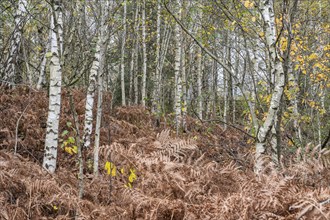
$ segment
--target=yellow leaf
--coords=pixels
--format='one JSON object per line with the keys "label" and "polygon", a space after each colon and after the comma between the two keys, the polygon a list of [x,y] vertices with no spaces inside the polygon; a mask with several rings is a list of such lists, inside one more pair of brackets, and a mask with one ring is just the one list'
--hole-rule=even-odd
{"label": "yellow leaf", "polygon": [[72,149],[71,147],[65,147],[65,152],[69,153],[71,156],[73,154]]}
{"label": "yellow leaf", "polygon": [[312,53],[308,58],[310,60],[314,60],[318,58],[317,54],[316,53]]}
{"label": "yellow leaf", "polygon": [[112,177],[116,176],[116,167],[113,163],[111,174],[111,176],[114,176]]}
{"label": "yellow leaf", "polygon": [[134,169],[130,169],[129,182],[131,183],[135,182],[133,181],[136,180],[136,176],[135,171]]}
{"label": "yellow leaf", "polygon": [[252,19],[252,22],[256,22],[256,17],[252,17],[251,21]]}
{"label": "yellow leaf", "polygon": [[59,208],[55,205],[53,205],[53,208],[56,212],[58,209]]}
{"label": "yellow leaf", "polygon": [[290,116],[288,112],[284,112],[284,114],[283,114],[285,118],[289,118],[289,116]]}
{"label": "yellow leaf", "polygon": [[108,175],[110,175],[110,163],[111,162],[107,161],[104,168],[107,172]]}
{"label": "yellow leaf", "polygon": [[254,3],[249,1],[250,0],[248,0],[244,2],[244,6],[249,9],[253,7],[254,5]]}
{"label": "yellow leaf", "polygon": [[247,144],[251,144],[255,141],[251,138],[250,138],[247,140]]}
{"label": "yellow leaf", "polygon": [[264,37],[264,32],[259,32],[259,36],[262,37]]}
{"label": "yellow leaf", "polygon": [[74,145],[72,148],[72,153],[73,151],[76,155],[78,152],[78,147]]}
{"label": "yellow leaf", "polygon": [[120,171],[123,175],[124,173],[124,168],[121,168]]}
{"label": "yellow leaf", "polygon": [[326,112],[326,110],[322,108],[323,109],[319,109],[321,110],[319,111],[321,115],[324,115]]}

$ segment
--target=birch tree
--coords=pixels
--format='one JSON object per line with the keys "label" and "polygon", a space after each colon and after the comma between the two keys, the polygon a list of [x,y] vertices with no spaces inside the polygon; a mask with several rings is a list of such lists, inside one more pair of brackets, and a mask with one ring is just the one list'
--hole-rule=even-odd
{"label": "birch tree", "polygon": [[143,0],[142,11],[142,41],[143,59],[143,68],[142,87],[142,98],[141,100],[142,106],[145,106],[146,102],[146,86],[147,80],[146,82],[147,74],[147,60],[146,41],[146,2],[147,1]]}
{"label": "birch tree", "polygon": [[265,121],[260,127],[259,131],[257,135],[256,149],[255,160],[255,171],[257,174],[261,172],[264,166],[264,158],[266,151],[266,141],[273,126],[278,111],[282,100],[282,97],[285,84],[285,76],[282,64],[278,55],[276,47],[276,38],[277,40],[276,30],[274,8],[274,4],[273,0],[262,0],[260,3],[261,14],[265,22],[264,26],[267,49],[269,55],[270,69],[272,73],[275,77],[275,81],[274,88],[271,99],[270,104]]}
{"label": "birch tree", "polygon": [[203,75],[202,68],[202,51],[200,47],[198,47],[197,50],[197,84],[198,108],[198,117],[201,119],[203,119],[203,105],[202,88],[202,73]]}
{"label": "birch tree", "polygon": [[157,13],[156,32],[156,43],[155,62],[156,66],[155,71],[154,78],[153,101],[153,106],[152,110],[156,113],[157,117],[160,113],[160,99],[159,101],[160,93],[160,78],[161,80],[160,73],[160,35],[161,29],[160,31],[161,25],[161,0],[157,0]]}
{"label": "birch tree", "polygon": [[[97,78],[100,68],[100,59],[104,57],[101,56],[101,48],[103,51],[105,46],[104,44],[106,40],[106,32],[105,15],[101,14],[100,28],[99,31],[95,50],[94,59],[90,72],[89,79],[89,83],[86,100],[85,109],[85,114],[84,133],[83,137],[84,145],[85,148],[89,148],[91,144],[91,137],[93,126],[93,113],[94,99],[96,88],[96,84]],[[101,8],[105,7],[101,4]],[[101,1],[102,3],[103,5],[103,1]]]}
{"label": "birch tree", "polygon": [[125,86],[125,52],[126,34],[126,20],[127,8],[127,4],[126,0],[123,3],[123,25],[122,35],[121,54],[120,64],[121,68],[121,89],[122,101],[122,105],[124,106],[126,105]]}
{"label": "birch tree", "polygon": [[44,84],[45,78],[46,69],[47,55],[48,51],[50,51],[51,47],[51,43],[52,31],[54,30],[50,29],[49,34],[49,40],[47,42],[44,54],[43,53],[42,62],[41,60],[39,75],[37,85],[36,87],[38,90],[41,89],[43,84]]}
{"label": "birch tree", "polygon": [[[51,22],[52,37],[51,38],[51,53],[52,53],[50,61],[50,75],[49,98],[49,106],[47,122],[47,128],[45,142],[45,149],[43,161],[43,166],[49,173],[54,173],[56,169],[57,152],[58,144],[58,134],[60,113],[61,101],[61,82],[62,72],[60,63],[58,43],[58,37],[56,33],[63,33],[58,31],[59,26],[56,23],[58,15],[62,12],[62,6],[59,0],[52,1],[52,6],[53,12],[51,16],[52,17]],[[57,27],[57,29],[54,28]]]}
{"label": "birch tree", "polygon": [[[137,88],[137,84],[134,88],[137,77],[136,74],[138,68],[134,66],[137,65],[137,62],[135,62],[136,58],[136,55],[138,47],[138,31],[137,33],[138,27],[138,23],[139,9],[139,5],[137,1],[136,2],[134,17],[134,22],[133,27],[134,33],[131,33],[132,37],[132,47],[131,52],[130,71],[130,75],[129,94],[129,105],[131,105],[133,103],[134,97],[136,102],[135,104],[137,104],[138,97]],[[134,93],[133,95],[133,90],[135,90]]]}
{"label": "birch tree", "polygon": [[[200,47],[198,47],[196,57],[197,55],[197,92],[198,108],[197,106],[198,115],[199,119],[203,120],[203,105],[202,86],[202,79],[203,75],[202,68],[202,48]],[[203,13],[201,9],[199,9],[198,14],[199,15],[198,17],[201,22],[202,22]],[[201,32],[201,27],[199,27],[199,31]],[[201,24],[200,24],[201,26],[203,25]]]}
{"label": "birch tree", "polygon": [[[174,31],[175,41],[175,56],[174,60],[175,62],[174,66],[175,80],[175,117],[177,134],[178,134],[180,125],[181,123],[180,116],[181,118],[181,92],[182,94],[181,79],[180,69],[181,67],[181,55],[182,51],[181,42],[181,37],[182,35],[180,27],[178,23],[175,23]],[[181,9],[182,5],[181,0],[177,0],[177,15],[178,19],[181,19]]]}
{"label": "birch tree", "polygon": [[14,30],[11,37],[11,43],[9,52],[7,60],[5,64],[4,82],[7,84],[15,85],[14,84],[22,81],[22,71],[23,70],[18,67],[18,62],[20,58],[19,56],[22,38],[22,33],[25,20],[27,4],[26,0],[19,0],[17,4],[17,7],[15,13],[14,19],[15,23]]}
{"label": "birch tree", "polygon": [[[101,127],[102,113],[103,91],[103,77],[104,69],[105,57],[109,40],[108,39],[108,34],[106,22],[108,15],[109,7],[109,3],[110,2],[106,1],[100,5],[101,17],[102,15],[101,24],[101,42],[103,46],[101,47],[100,52],[100,59],[97,80],[98,78],[97,87],[98,92],[97,107],[96,123],[95,134],[95,139],[93,167],[93,171],[96,176],[98,175],[99,161],[99,151],[100,141]],[[124,14],[126,13],[126,9],[124,9]],[[123,7],[126,7],[126,3],[125,6]]]}

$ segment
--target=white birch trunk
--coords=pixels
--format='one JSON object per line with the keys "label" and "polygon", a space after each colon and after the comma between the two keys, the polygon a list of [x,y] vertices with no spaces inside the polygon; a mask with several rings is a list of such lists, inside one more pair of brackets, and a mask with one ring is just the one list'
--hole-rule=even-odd
{"label": "white birch trunk", "polygon": [[14,18],[15,22],[15,25],[11,40],[11,44],[9,53],[5,66],[4,80],[5,84],[8,84],[15,85],[15,81],[20,81],[21,75],[19,77],[17,70],[17,63],[19,59],[19,54],[21,43],[23,24],[24,26],[24,15],[26,14],[26,10],[27,4],[26,0],[19,0],[17,8],[15,14]]}
{"label": "white birch trunk", "polygon": [[153,112],[155,112],[157,116],[158,117],[160,113],[160,98],[159,100],[160,94],[160,69],[160,36],[161,14],[160,16],[161,10],[161,0],[158,0],[157,3],[157,15],[156,34],[156,49],[155,60],[156,66],[154,80],[153,99],[153,109],[152,107]]}
{"label": "white birch trunk", "polygon": [[[256,92],[255,79],[255,73],[258,73],[259,71],[258,63],[257,54],[256,50],[254,50],[254,56],[252,62],[253,64],[251,74],[253,83],[253,87],[251,90],[251,96],[249,99],[248,103],[252,120],[252,123],[254,127],[254,134],[252,135],[257,135],[257,133],[259,129],[259,125],[255,107],[257,98]],[[249,53],[248,50],[247,53]]]}
{"label": "white birch trunk", "polygon": [[125,52],[126,34],[126,18],[127,8],[127,4],[126,0],[124,0],[123,5],[124,3],[123,21],[122,41],[121,50],[121,57],[120,61],[121,71],[121,89],[122,101],[122,105],[125,106],[126,104],[125,87]]}
{"label": "white birch trunk", "polygon": [[[182,127],[185,132],[186,129],[186,125],[187,107],[187,87],[186,70],[186,64],[185,59],[186,59],[184,47],[182,46],[181,66],[182,84],[182,109],[181,107],[182,115]],[[183,41],[182,44],[183,46]]]}
{"label": "white birch trunk", "polygon": [[[93,169],[94,175],[98,175],[99,154],[100,138],[100,132],[102,116],[102,112],[103,92],[103,73],[105,57],[106,47],[101,48],[101,54],[99,71],[98,78],[98,92],[97,109],[96,124],[95,133],[95,137],[94,156],[94,160]],[[105,45],[107,44],[104,41]]]}
{"label": "white birch trunk", "polygon": [[[134,30],[133,39],[134,37],[132,44],[131,60],[130,65],[130,77],[129,96],[129,105],[132,105],[133,101],[133,88],[136,76],[135,78],[136,73],[135,75],[134,73],[134,69],[137,70],[137,66],[135,69],[134,66],[135,62],[135,58],[137,51],[136,52],[137,47],[136,44],[138,44],[137,33],[137,27],[139,8],[139,4],[136,4],[136,8],[134,20]],[[137,100],[137,99],[138,98],[134,99]]]}
{"label": "white birch trunk", "polygon": [[135,104],[136,105],[138,105],[139,99],[139,87],[138,89],[139,76],[138,72],[139,70],[138,66],[139,50],[139,36],[140,38],[139,31],[139,25],[137,26],[136,35],[137,33],[135,48],[135,58],[134,56],[135,62],[135,66],[134,83],[134,94],[135,100],[134,98]]}
{"label": "white birch trunk", "polygon": [[[175,77],[175,112],[176,130],[178,135],[180,125],[181,107],[181,95],[182,91],[181,84],[181,76],[180,72],[182,47],[181,46],[181,30],[178,23],[175,23],[175,29],[174,27],[175,37],[175,63],[174,67]],[[178,8],[177,7],[178,15],[178,19],[181,19],[181,0],[177,0]]]}
{"label": "white birch trunk", "polygon": [[203,120],[203,105],[202,88],[202,51],[200,47],[198,47],[197,50],[197,83],[198,107],[198,115],[199,119]]}
{"label": "white birch trunk", "polygon": [[130,77],[129,92],[129,96],[128,103],[129,101],[128,105],[132,105],[133,96],[133,92],[134,78],[135,80],[134,73],[134,66],[135,52],[135,48],[136,48],[134,44],[134,40],[133,42],[131,55],[130,68]]}
{"label": "white birch trunk", "polygon": [[272,95],[269,108],[267,114],[267,116],[264,122],[261,126],[258,133],[257,138],[255,160],[255,171],[258,175],[263,169],[264,165],[264,159],[266,147],[266,141],[273,126],[276,115],[279,109],[282,98],[284,88],[285,84],[285,77],[282,64],[277,56],[276,51],[276,37],[275,17],[274,13],[273,0],[261,0],[261,13],[265,22],[265,35],[268,49],[269,53],[270,65],[271,72],[275,75],[275,86]]}
{"label": "white birch trunk", "polygon": [[145,106],[146,102],[146,86],[147,68],[147,60],[146,41],[146,17],[145,17],[146,12],[145,7],[146,9],[146,4],[145,0],[143,0],[142,19],[142,40],[143,58],[143,69],[142,88],[142,101],[141,99],[142,106]]}
{"label": "white birch trunk", "polygon": [[[228,126],[227,125],[230,121],[230,116],[232,105],[232,101],[233,97],[232,92],[232,79],[231,72],[224,70],[224,115],[224,120],[225,124],[224,125],[224,129],[226,130]],[[227,43],[226,50],[226,57],[227,55],[226,61],[228,66],[231,66],[231,49],[230,47],[231,43],[230,34],[228,31],[226,34],[226,45]]]}
{"label": "white birch trunk", "polygon": [[[107,1],[102,3],[101,4],[102,17],[101,22],[101,44],[102,46],[100,50],[100,59],[98,73],[98,80],[97,87],[98,91],[97,110],[96,120],[95,135],[94,157],[93,170],[95,176],[98,176],[99,160],[99,152],[101,127],[102,115],[103,90],[103,79],[104,67],[105,59],[108,43],[108,35],[106,21],[108,16],[109,6],[109,2]],[[126,3],[125,6],[126,8]]]}
{"label": "white birch trunk", "polygon": [[36,88],[39,90],[41,89],[45,81],[45,73],[47,58],[46,54],[47,56],[48,51],[50,51],[51,47],[52,31],[52,29],[50,29],[49,35],[49,39],[46,46],[45,52],[44,52],[42,60],[40,65],[40,69],[39,76]]}
{"label": "white birch trunk", "polygon": [[[56,168],[57,151],[58,143],[58,133],[60,113],[61,101],[61,79],[62,73],[60,64],[57,37],[54,22],[55,20],[52,13],[51,25],[52,33],[51,46],[51,50],[52,56],[50,62],[50,76],[49,99],[49,108],[47,122],[47,127],[45,143],[45,149],[43,161],[43,167],[51,173],[54,173]],[[54,4],[55,16],[58,11],[60,5],[58,1],[54,1],[53,5]]]}
{"label": "white birch trunk", "polygon": [[213,61],[212,76],[212,89],[213,91],[211,92],[212,96],[212,119],[214,119],[216,118],[216,114],[217,92],[218,89],[217,88],[218,77],[217,76],[217,65],[216,61]]}
{"label": "white birch trunk", "polygon": [[96,49],[94,57],[94,60],[91,69],[89,79],[89,83],[86,100],[85,109],[85,119],[84,130],[84,134],[83,139],[85,149],[86,148],[90,147],[91,141],[91,135],[93,127],[93,113],[94,99],[96,87],[96,80],[99,68],[100,53],[101,41],[101,36],[98,36],[98,41],[96,45]]}

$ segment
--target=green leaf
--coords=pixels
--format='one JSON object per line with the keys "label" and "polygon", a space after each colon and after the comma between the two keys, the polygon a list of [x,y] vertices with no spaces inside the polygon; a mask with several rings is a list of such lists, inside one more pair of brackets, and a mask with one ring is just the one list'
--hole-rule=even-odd
{"label": "green leaf", "polygon": [[69,121],[68,123],[67,121],[67,125],[66,123],[67,127],[72,127],[72,123]]}
{"label": "green leaf", "polygon": [[75,138],[70,136],[67,141],[68,141],[68,143],[74,144],[75,142]]}
{"label": "green leaf", "polygon": [[61,135],[62,137],[68,134],[68,130],[64,130]]}

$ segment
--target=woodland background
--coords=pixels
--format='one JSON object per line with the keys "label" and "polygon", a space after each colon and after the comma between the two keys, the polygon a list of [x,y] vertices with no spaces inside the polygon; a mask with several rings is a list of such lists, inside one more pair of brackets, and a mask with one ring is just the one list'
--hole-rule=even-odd
{"label": "woodland background", "polygon": [[330,0],[285,0],[281,1],[257,0],[213,0],[209,1],[167,0],[76,0],[72,1],[50,0],[3,0],[0,4],[0,202],[0,219],[330,219],[330,197],[329,180],[330,153],[329,149],[330,131],[329,114],[330,62]]}

